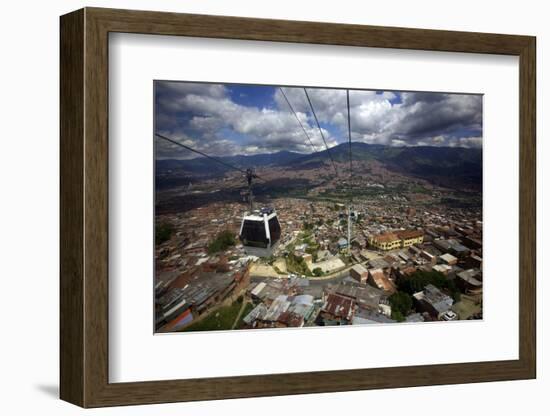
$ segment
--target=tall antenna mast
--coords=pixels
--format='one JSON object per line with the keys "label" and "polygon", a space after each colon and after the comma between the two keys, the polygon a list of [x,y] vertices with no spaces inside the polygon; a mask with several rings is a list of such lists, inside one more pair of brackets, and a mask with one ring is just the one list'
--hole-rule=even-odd
{"label": "tall antenna mast", "polygon": [[348,125],[349,150],[349,185],[348,189],[351,189],[350,196],[350,200],[348,206],[348,255],[352,256],[351,255],[351,204],[353,188],[351,185],[352,179],[352,158],[351,129],[350,106],[349,93],[349,89],[347,89],[346,92],[347,99]]}
{"label": "tall antenna mast", "polygon": [[351,205],[348,205],[348,247],[348,255],[352,256],[351,255]]}

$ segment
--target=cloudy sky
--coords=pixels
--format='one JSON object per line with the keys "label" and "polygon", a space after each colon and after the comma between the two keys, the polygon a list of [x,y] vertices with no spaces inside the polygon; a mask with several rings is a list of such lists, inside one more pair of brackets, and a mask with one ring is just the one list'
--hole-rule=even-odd
{"label": "cloudy sky", "polygon": [[[307,137],[287,102],[279,87],[250,85],[193,83],[157,81],[155,85],[155,132],[159,133],[213,156],[244,155],[276,152],[283,150],[307,153],[324,149],[324,144],[303,88],[281,87],[311,141]],[[478,95],[361,90],[350,90],[350,109],[352,140],[394,146],[420,146],[480,147],[482,142],[482,97]],[[334,89],[308,88],[307,92],[322,129],[327,145],[331,147],[348,140],[348,130],[346,90]],[[156,157],[160,159],[169,158],[183,159],[197,157],[191,152],[156,137]]]}

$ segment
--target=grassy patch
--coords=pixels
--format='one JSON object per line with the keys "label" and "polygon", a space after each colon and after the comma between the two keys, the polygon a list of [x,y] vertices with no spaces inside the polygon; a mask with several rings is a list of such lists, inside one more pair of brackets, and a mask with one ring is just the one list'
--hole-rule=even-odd
{"label": "grassy patch", "polygon": [[287,269],[289,272],[301,275],[311,276],[311,273],[303,257],[297,256],[292,252],[286,257]]}
{"label": "grassy patch", "polygon": [[254,308],[256,306],[251,303],[247,303],[244,309],[239,321],[236,326],[235,329],[240,329],[244,327],[246,325],[243,320]]}
{"label": "grassy patch", "polygon": [[481,312],[481,306],[480,302],[471,297],[466,296],[462,296],[461,301],[456,303],[452,306],[452,310],[456,312],[461,320],[467,319],[476,314]]}
{"label": "grassy patch", "polygon": [[184,329],[184,331],[200,331],[223,330],[227,330],[231,329],[234,322],[242,305],[242,299],[241,301],[237,301],[228,306],[224,306],[213,312],[208,316],[200,321],[195,323]]}

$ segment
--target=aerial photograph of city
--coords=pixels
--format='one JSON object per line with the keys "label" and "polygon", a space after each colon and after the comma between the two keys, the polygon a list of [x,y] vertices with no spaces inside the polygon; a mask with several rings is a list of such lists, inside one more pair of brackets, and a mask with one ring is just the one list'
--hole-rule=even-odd
{"label": "aerial photograph of city", "polygon": [[300,86],[211,83],[154,80],[155,230],[154,316],[156,333],[361,325],[399,324],[483,320],[482,121],[483,95],[470,93],[374,90]]}

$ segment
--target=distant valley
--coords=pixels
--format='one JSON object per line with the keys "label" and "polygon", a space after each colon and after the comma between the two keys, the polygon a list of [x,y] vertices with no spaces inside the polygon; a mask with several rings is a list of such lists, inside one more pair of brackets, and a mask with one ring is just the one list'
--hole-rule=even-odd
{"label": "distant valley", "polygon": [[[369,166],[382,168],[390,172],[415,179],[425,180],[435,185],[458,190],[481,191],[482,183],[482,149],[420,146],[414,147],[394,147],[353,142],[352,147],[352,162],[357,168],[355,175],[369,173]],[[250,167],[270,177],[270,172],[281,172],[282,180],[287,176],[291,179],[297,172],[319,171],[320,175],[330,174],[335,175],[328,152],[325,150],[310,154],[303,154],[285,151],[275,153],[246,156],[231,156],[218,158],[223,161],[243,169]],[[232,170],[205,158],[200,157],[186,160],[166,159],[156,161],[156,170],[157,188],[163,189],[195,183],[205,179],[219,178]],[[330,149],[330,155],[334,161],[342,178],[349,178],[349,145],[344,143]]]}

